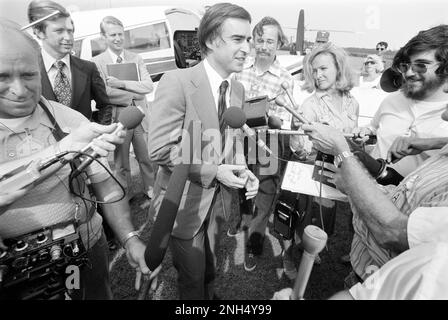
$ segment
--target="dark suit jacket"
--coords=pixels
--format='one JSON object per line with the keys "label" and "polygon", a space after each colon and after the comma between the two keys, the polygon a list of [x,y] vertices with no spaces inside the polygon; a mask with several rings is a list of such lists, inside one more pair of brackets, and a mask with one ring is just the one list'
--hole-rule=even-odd
{"label": "dark suit jacket", "polygon": [[[213,143],[220,139],[219,123],[216,105],[207,75],[202,62],[191,68],[165,73],[159,82],[153,106],[150,110],[151,115],[149,128],[148,145],[151,160],[156,162],[159,166],[154,189],[155,195],[150,210],[150,216],[154,215],[159,209],[171,175],[171,170],[175,162],[179,160],[178,153],[180,146],[180,137],[186,133],[181,130],[188,129],[190,122],[201,123],[199,127],[203,136],[200,153],[202,162],[191,165],[189,179],[186,184],[173,230],[173,236],[183,239],[191,239],[198,231],[203,223],[212,204],[217,184],[216,175],[218,165],[224,157],[226,163],[244,164],[243,147],[238,148],[235,153],[224,152]],[[238,81],[232,80],[230,96],[230,106],[242,107],[244,99],[244,87]],[[231,210],[231,195],[225,186],[221,185],[219,196],[223,197],[223,211],[226,219],[229,215]],[[236,141],[241,143],[241,129],[235,129]],[[228,145],[232,148],[231,138],[226,141],[226,150]],[[189,138],[184,136],[182,140]]]}
{"label": "dark suit jacket", "polygon": [[[70,63],[72,87],[72,98],[70,107],[73,109],[78,111],[90,120],[92,119],[91,100],[95,100],[97,109],[108,108],[109,102],[104,82],[100,75],[95,63],[77,58],[78,57],[72,55],[70,58]],[[42,95],[49,100],[57,101],[50,81],[49,80],[44,64],[42,62],[41,70]]]}

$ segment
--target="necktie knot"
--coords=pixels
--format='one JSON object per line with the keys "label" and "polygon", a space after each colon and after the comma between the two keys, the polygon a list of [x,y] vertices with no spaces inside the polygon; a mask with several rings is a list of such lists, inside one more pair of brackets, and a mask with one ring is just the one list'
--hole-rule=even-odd
{"label": "necktie knot", "polygon": [[54,63],[56,64],[54,64],[57,69],[62,72],[63,68],[65,67],[65,63],[63,61],[59,60]]}
{"label": "necktie knot", "polygon": [[228,81],[226,80],[224,80],[221,84],[219,88],[219,91],[220,95],[225,95],[226,92],[229,85]]}
{"label": "necktie knot", "polygon": [[118,56],[116,62],[117,63],[122,63],[123,59],[122,60],[121,56]]}

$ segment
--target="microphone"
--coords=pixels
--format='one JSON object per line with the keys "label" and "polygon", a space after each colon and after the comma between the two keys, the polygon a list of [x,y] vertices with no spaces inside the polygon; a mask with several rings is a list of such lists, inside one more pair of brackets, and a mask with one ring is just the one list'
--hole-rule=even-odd
{"label": "microphone", "polygon": [[266,129],[262,128],[260,129],[256,129],[256,132],[260,134],[265,133],[271,134],[288,135],[308,135],[303,132],[304,131],[291,130],[273,129]]}
{"label": "microphone", "polygon": [[225,123],[232,128],[236,129],[241,128],[251,139],[257,143],[257,145],[270,155],[274,154],[269,148],[264,141],[255,138],[255,131],[249,127],[246,123],[246,116],[242,109],[237,107],[229,107],[224,113],[223,115]]}
{"label": "microphone", "polygon": [[[132,129],[136,127],[140,124],[143,119],[145,115],[144,114],[139,107],[131,105],[123,109],[118,117],[118,123],[117,127],[112,134],[117,135],[123,129]],[[81,173],[86,167],[92,163],[93,159],[99,155],[91,148],[89,143],[89,145],[82,149],[81,152],[90,154],[94,158],[88,157],[83,160],[79,166],[74,170],[73,175],[75,177]]]}
{"label": "microphone", "polygon": [[303,299],[304,294],[312,269],[316,256],[322,251],[326,244],[328,237],[325,231],[316,226],[312,225],[308,225],[304,230],[302,240],[304,251],[302,255],[297,277],[295,281],[294,287],[291,296],[291,300],[298,300]]}
{"label": "microphone", "polygon": [[[278,96],[275,100],[275,103],[280,106],[284,108],[289,112],[297,119],[301,122],[305,124],[311,124],[311,122],[309,121],[302,115],[297,112],[288,105],[285,100],[282,96]],[[295,108],[297,108],[295,104],[293,104]],[[292,97],[289,98],[292,99]],[[291,100],[292,102],[294,101],[292,100]]]}

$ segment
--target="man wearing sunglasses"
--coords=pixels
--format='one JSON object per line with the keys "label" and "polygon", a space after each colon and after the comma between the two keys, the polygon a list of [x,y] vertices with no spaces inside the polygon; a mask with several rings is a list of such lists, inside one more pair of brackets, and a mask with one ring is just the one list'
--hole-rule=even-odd
{"label": "man wearing sunglasses", "polygon": [[446,70],[448,66],[448,25],[440,25],[420,32],[398,51],[393,61],[392,68],[400,72],[403,79],[403,84],[399,91],[391,94],[384,99],[368,128],[357,129],[356,132],[377,134],[378,142],[372,152],[372,156],[392,161],[404,158],[393,165],[394,169],[404,177],[435,152],[433,149],[442,147],[448,140],[444,137],[448,137],[448,123],[443,121],[440,117],[448,101],[448,94],[443,91],[443,86],[446,81]]}

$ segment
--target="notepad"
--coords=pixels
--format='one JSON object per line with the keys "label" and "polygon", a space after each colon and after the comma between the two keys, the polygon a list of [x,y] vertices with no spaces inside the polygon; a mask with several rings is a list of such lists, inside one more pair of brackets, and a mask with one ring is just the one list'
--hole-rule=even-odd
{"label": "notepad", "polygon": [[136,63],[128,62],[130,63],[125,63],[107,64],[107,72],[109,76],[112,76],[120,80],[125,80],[140,81],[140,77],[138,68]]}

